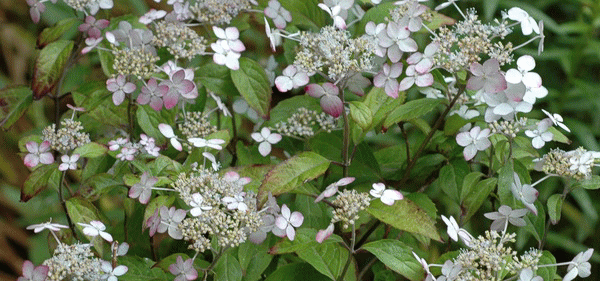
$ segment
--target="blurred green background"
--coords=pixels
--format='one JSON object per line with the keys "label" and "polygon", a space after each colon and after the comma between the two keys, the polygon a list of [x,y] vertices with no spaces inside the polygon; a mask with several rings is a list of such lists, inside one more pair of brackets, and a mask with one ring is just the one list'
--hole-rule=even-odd
{"label": "blurred green background", "polygon": [[[545,99],[539,100],[530,116],[534,118],[543,118],[540,108],[561,114],[572,131],[569,136],[574,143],[567,145],[559,145],[562,149],[569,150],[581,146],[589,150],[600,151],[598,139],[600,135],[600,0],[542,0],[520,1],[490,0],[459,1],[461,8],[475,7],[485,21],[501,15],[501,11],[515,6],[523,8],[538,20],[543,20],[545,25],[545,51],[538,57],[535,43],[517,51],[516,57],[523,54],[530,54],[537,58],[536,70],[542,77],[549,94]],[[54,105],[47,99],[35,102],[25,115],[10,130],[0,132],[0,281],[13,280],[19,275],[23,259],[29,259],[38,264],[49,256],[46,235],[36,235],[23,229],[27,225],[40,222],[51,216],[60,222],[65,222],[54,191],[46,191],[27,203],[19,202],[20,188],[30,172],[24,165],[18,149],[18,141],[21,136],[39,132],[46,125],[50,124]],[[36,53],[36,38],[41,31],[61,19],[74,14],[63,5],[48,5],[40,23],[36,25],[30,20],[27,3],[23,0],[0,0],[0,88],[13,85],[29,85]],[[600,244],[598,218],[600,207],[600,191],[590,191],[579,189],[569,195],[563,207],[562,219],[559,224],[550,226],[545,249],[552,251],[559,261],[568,261],[578,252]],[[90,79],[95,80],[102,75],[93,56],[73,69],[65,87],[75,87]],[[150,7],[158,8],[166,7],[153,1],[133,0],[115,0],[113,15],[132,13],[141,15]],[[547,197],[562,190],[563,182],[559,179],[549,179],[539,186],[541,201],[545,202]],[[593,275],[587,280],[600,280],[600,256],[596,252],[592,259]],[[521,250],[531,245],[528,239],[522,238],[517,243],[517,248]],[[460,16],[448,7],[443,12],[456,17]],[[426,4],[432,7],[444,1],[431,1]],[[0,103],[0,112],[6,115],[6,108]],[[508,38],[519,36],[519,29]],[[256,31],[263,31],[262,26],[257,26]],[[104,17],[108,16],[101,11],[99,15]],[[74,29],[69,35],[76,36]],[[264,43],[254,45],[267,47]],[[67,100],[60,106],[66,107]],[[531,175],[536,179],[540,175]],[[514,42],[524,41],[520,38]],[[518,237],[528,237],[524,234]]]}

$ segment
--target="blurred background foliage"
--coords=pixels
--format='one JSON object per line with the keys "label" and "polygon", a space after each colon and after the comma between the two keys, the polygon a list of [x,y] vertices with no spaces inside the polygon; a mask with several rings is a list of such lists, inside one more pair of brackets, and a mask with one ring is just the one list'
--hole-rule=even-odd
{"label": "blurred background foliage", "polygon": [[[501,0],[465,0],[458,3],[462,8],[475,7],[484,21],[501,16],[501,11],[517,6],[522,8],[535,18],[544,21],[545,51],[537,57],[537,44],[532,44],[518,50],[515,57],[525,54],[533,55],[537,61],[536,71],[542,76],[544,86],[548,88],[549,95],[538,102],[530,117],[538,119],[542,118],[541,108],[561,114],[572,131],[569,136],[572,141],[571,145],[558,145],[567,151],[581,146],[589,150],[600,151],[600,38],[600,0],[537,0],[523,1]],[[38,264],[49,256],[46,237],[23,230],[25,226],[43,221],[50,216],[63,223],[63,216],[55,192],[47,190],[27,203],[19,202],[20,188],[30,172],[24,165],[18,146],[19,138],[31,134],[39,134],[42,128],[50,123],[54,111],[53,104],[47,98],[36,102],[10,130],[0,132],[0,245],[0,280],[13,280],[18,276],[24,259],[29,259]],[[65,5],[48,5],[40,23],[36,25],[30,20],[27,4],[22,0],[1,0],[0,5],[0,89],[7,86],[29,84],[37,51],[36,46],[37,36],[44,28],[52,25],[64,18],[74,15]],[[577,253],[600,244],[598,211],[600,207],[600,192],[578,189],[567,197],[562,212],[562,220],[549,228],[545,249],[552,251],[559,262],[570,260]],[[96,56],[88,56],[70,71],[64,88],[74,88],[91,80],[103,80]],[[269,51],[260,15],[250,15],[249,20],[251,27],[242,38],[254,51],[243,55],[267,58]],[[159,9],[165,5],[147,0],[114,0],[113,16],[132,13],[140,16],[151,7]],[[539,186],[541,202],[545,202],[550,195],[561,191],[565,183],[558,179],[549,179]],[[479,212],[466,227],[473,233],[481,233],[490,226]],[[518,237],[517,248],[523,250],[538,243],[523,229]],[[596,252],[592,259],[593,274],[588,280],[600,280],[600,256]],[[444,203],[434,189],[428,189],[436,204]],[[107,210],[115,206],[101,200],[99,204]],[[458,18],[454,10],[447,8],[442,12]],[[432,7],[444,1],[429,1],[424,4]],[[0,104],[0,116],[7,113],[4,104]],[[74,28],[66,37],[73,37],[78,34]],[[69,100],[65,99],[61,107],[65,108]],[[445,245],[439,245],[440,250],[444,251]],[[541,176],[533,174],[532,178],[537,179]],[[518,31],[509,36],[519,36]],[[267,1],[260,1],[263,7]],[[442,215],[444,209],[438,206]]]}

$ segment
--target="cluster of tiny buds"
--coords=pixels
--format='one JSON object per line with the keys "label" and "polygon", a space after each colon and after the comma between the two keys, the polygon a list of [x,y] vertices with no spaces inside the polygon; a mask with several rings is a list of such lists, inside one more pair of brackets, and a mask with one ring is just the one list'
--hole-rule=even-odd
{"label": "cluster of tiny buds", "polygon": [[434,56],[434,64],[449,71],[459,71],[468,68],[471,64],[480,60],[481,54],[497,60],[502,65],[512,62],[512,54],[513,48],[510,42],[506,44],[492,42],[494,38],[502,38],[511,31],[504,22],[498,22],[494,25],[488,24],[484,24],[479,20],[475,10],[472,9],[467,11],[465,19],[456,23],[452,28],[442,27],[437,30],[432,42],[439,44],[439,50]]}
{"label": "cluster of tiny buds", "polygon": [[133,75],[139,79],[148,78],[155,73],[156,69],[155,63],[159,61],[159,57],[152,53],[148,52],[141,48],[123,49],[119,49],[113,48],[112,52],[115,57],[113,61],[113,69],[116,71],[116,75],[125,75],[123,76]]}
{"label": "cluster of tiny buds", "polygon": [[493,121],[492,123],[488,123],[492,134],[500,134],[504,135],[508,138],[511,139],[515,138],[520,131],[526,126],[527,119],[526,117],[522,117],[516,120],[511,120]]}
{"label": "cluster of tiny buds", "polygon": [[[414,3],[415,2],[409,1],[407,1],[402,4],[397,6],[396,8],[391,11],[390,10],[390,14],[391,20],[387,19],[388,21],[399,22],[408,14]],[[431,22],[434,16],[431,10],[430,11],[429,9],[424,12],[418,15],[423,21]]]}
{"label": "cluster of tiny buds", "polygon": [[81,131],[84,129],[80,122],[70,119],[65,119],[61,121],[61,128],[57,130],[55,123],[43,129],[43,140],[49,142],[51,148],[64,154],[65,153],[74,149],[82,146],[90,142],[89,134]]}
{"label": "cluster of tiny buds", "polygon": [[512,233],[506,233],[502,235],[495,231],[486,231],[485,236],[481,236],[471,240],[471,247],[468,249],[462,249],[460,253],[453,262],[463,267],[456,280],[496,280],[497,273],[503,270],[507,270],[511,272],[516,272],[518,267],[513,261],[517,254],[517,252],[506,246],[504,244],[508,242],[514,243],[516,234]]}
{"label": "cluster of tiny buds", "polygon": [[74,281],[91,281],[100,280],[102,274],[101,267],[101,260],[95,257],[90,249],[92,245],[79,243],[68,245],[60,242],[54,252],[53,257],[43,262],[49,268],[48,275],[46,280],[51,281],[73,280]]}
{"label": "cluster of tiny buds", "polygon": [[297,111],[288,118],[286,122],[280,122],[274,125],[274,131],[282,135],[295,137],[306,138],[314,136],[315,132],[315,128],[328,132],[330,132],[336,128],[336,119],[323,112],[319,113],[313,110],[309,110],[301,106]]}
{"label": "cluster of tiny buds", "polygon": [[589,178],[591,174],[591,170],[594,165],[595,159],[599,157],[598,152],[588,151],[581,147],[575,150],[567,152],[557,148],[552,150],[540,159],[536,160],[536,169],[544,172],[547,174],[560,175],[558,176],[569,177],[579,181]]}
{"label": "cluster of tiny buds", "polygon": [[220,25],[229,24],[234,17],[242,11],[250,9],[253,1],[249,0],[201,0],[190,6],[190,10],[197,21],[203,24],[216,25]]}
{"label": "cluster of tiny buds", "polygon": [[374,67],[372,61],[375,48],[374,44],[366,35],[356,38],[351,38],[351,34],[347,31],[337,29],[333,26],[327,26],[321,29],[320,33],[302,32],[300,36],[300,51],[296,54],[294,65],[300,67],[304,73],[322,73],[327,77],[335,81],[348,78],[353,74],[371,70]]}
{"label": "cluster of tiny buds", "polygon": [[159,47],[167,47],[168,51],[175,56],[175,59],[182,58],[191,59],[197,55],[201,55],[205,53],[207,41],[193,30],[182,23],[177,21],[165,21],[156,22],[155,29],[155,35],[152,41],[153,44]]}
{"label": "cluster of tiny buds", "polygon": [[350,190],[346,189],[340,193],[332,203],[335,207],[333,213],[333,217],[330,223],[335,223],[341,221],[344,228],[348,228],[350,225],[354,225],[355,221],[359,219],[358,213],[366,208],[370,205],[371,198],[368,193],[360,193],[355,190]]}
{"label": "cluster of tiny buds", "polygon": [[[204,138],[209,135],[217,131],[217,126],[211,125],[206,116],[204,116],[202,112],[186,112],[183,117],[183,121],[177,124],[179,131],[184,135],[186,139],[195,138]],[[183,145],[189,152],[194,148],[188,143],[184,141]]]}

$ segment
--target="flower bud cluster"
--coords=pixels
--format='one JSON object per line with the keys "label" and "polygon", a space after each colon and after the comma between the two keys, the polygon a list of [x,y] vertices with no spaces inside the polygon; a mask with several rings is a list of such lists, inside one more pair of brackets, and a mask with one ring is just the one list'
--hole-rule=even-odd
{"label": "flower bud cluster", "polygon": [[102,275],[101,266],[102,261],[94,256],[91,250],[91,244],[85,244],[77,243],[69,246],[60,242],[54,252],[53,257],[43,262],[43,264],[49,267],[48,276],[46,280],[51,281],[73,280],[74,281],[93,281],[100,280]]}
{"label": "flower bud cluster", "polygon": [[507,138],[512,139],[516,137],[517,135],[526,125],[527,117],[523,117],[516,120],[510,120],[494,121],[488,124],[493,135],[494,134],[501,134],[506,136]]}
{"label": "flower bud cluster", "polygon": [[327,26],[322,28],[320,33],[302,32],[300,36],[300,49],[295,58],[294,65],[300,67],[303,72],[312,73],[322,73],[327,77],[334,81],[349,78],[356,73],[367,71],[373,69],[373,63],[372,61],[375,47],[369,36],[363,36],[356,38],[352,38],[350,32],[343,30],[339,30],[332,26]]}
{"label": "flower bud cluster", "polygon": [[200,167],[188,174],[184,173],[180,174],[172,186],[178,192],[185,203],[191,206],[195,206],[199,203],[192,195],[197,193],[201,195],[201,203],[204,211],[198,212],[197,216],[186,218],[179,225],[184,240],[190,242],[189,248],[201,252],[207,249],[210,245],[209,236],[215,236],[220,246],[225,247],[234,247],[246,241],[248,235],[258,230],[263,223],[257,209],[256,196],[253,192],[243,193],[243,181],[227,179]]}
{"label": "flower bud cluster", "polygon": [[323,112],[319,113],[313,110],[309,110],[301,106],[297,111],[288,118],[286,122],[280,122],[276,124],[274,130],[282,135],[304,138],[308,138],[314,136],[316,130],[320,129],[329,132],[336,128],[336,119],[329,115]]}
{"label": "flower bud cluster", "polygon": [[81,131],[84,129],[81,122],[70,119],[65,119],[61,121],[61,128],[56,131],[56,124],[53,124],[43,129],[43,140],[49,142],[51,148],[64,154],[65,153],[90,142],[89,134]]}
{"label": "flower bud cluster", "polygon": [[579,181],[589,178],[591,176],[592,168],[594,165],[595,159],[600,158],[600,153],[592,151],[588,151],[581,147],[577,148],[579,149],[567,152],[557,148],[552,150],[541,158],[536,160],[536,169],[544,172],[548,174],[553,174],[565,177],[569,177]]}
{"label": "flower bud cluster", "polygon": [[537,266],[541,253],[534,251],[527,252],[523,256],[519,257],[517,252],[505,244],[509,242],[514,244],[516,235],[513,233],[506,233],[503,235],[495,231],[486,231],[485,236],[481,236],[471,240],[470,248],[461,250],[460,254],[453,260],[454,264],[462,267],[455,280],[497,280],[498,272],[507,271],[514,275],[526,266],[533,267]]}
{"label": "flower bud cluster", "polygon": [[135,48],[131,49],[127,48],[123,49],[119,49],[113,48],[112,52],[115,57],[113,63],[113,68],[118,75],[132,75],[139,78],[147,78],[155,73],[155,63],[159,61],[159,57],[152,53],[140,48]]}
{"label": "flower bud cluster", "polygon": [[251,8],[252,1],[248,0],[198,0],[196,3],[190,6],[190,11],[196,20],[202,24],[217,25],[229,24],[233,18],[237,16],[241,11],[248,10]]}
{"label": "flower bud cluster", "polygon": [[493,24],[484,24],[479,20],[475,10],[471,9],[466,12],[466,18],[456,23],[452,28],[444,27],[439,28],[436,32],[432,42],[439,44],[439,51],[433,56],[434,65],[445,69],[452,72],[460,71],[464,69],[468,69],[471,64],[479,61],[482,55],[495,59],[502,65],[512,62],[512,43],[492,42],[494,38],[498,37],[502,38],[511,32],[504,21],[497,21]]}
{"label": "flower bud cluster", "polygon": [[207,41],[204,37],[200,36],[193,30],[182,23],[177,21],[168,21],[166,20],[158,22],[155,26],[155,34],[152,43],[158,47],[166,47],[169,52],[174,55],[176,60],[182,58],[191,59],[197,55],[202,55],[205,53]]}
{"label": "flower bud cluster", "polygon": [[343,222],[343,227],[347,228],[355,223],[355,221],[359,219],[358,213],[366,208],[370,205],[371,198],[368,193],[360,193],[355,190],[345,190],[340,193],[332,203],[335,207],[333,213],[333,217],[330,223],[335,223],[339,221]]}
{"label": "flower bud cluster", "polygon": [[[217,127],[210,124],[206,117],[200,112],[186,112],[184,116],[184,120],[177,125],[179,130],[185,137],[185,139],[196,138],[204,138],[209,135],[217,131]],[[185,150],[191,151],[193,147],[188,143],[184,141],[183,146],[187,149]]]}

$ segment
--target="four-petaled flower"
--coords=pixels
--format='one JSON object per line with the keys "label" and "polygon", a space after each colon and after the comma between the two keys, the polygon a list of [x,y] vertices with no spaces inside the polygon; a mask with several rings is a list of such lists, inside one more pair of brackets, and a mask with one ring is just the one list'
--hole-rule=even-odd
{"label": "four-petaled flower", "polygon": [[111,281],[116,281],[119,279],[116,277],[121,276],[128,272],[128,267],[124,265],[119,265],[113,268],[111,263],[107,261],[102,261],[101,267],[102,271],[106,274],[101,275],[102,280]]}
{"label": "four-petaled flower", "polygon": [[562,116],[561,115],[556,113],[552,114],[547,111],[543,109],[542,108],[542,112],[548,116],[554,124],[556,126],[558,126],[565,130],[565,131],[570,132],[570,129],[565,125],[564,125]]}
{"label": "four-petaled flower", "polygon": [[583,252],[578,253],[570,263],[567,269],[568,273],[564,276],[563,281],[569,281],[573,279],[578,276],[582,278],[587,277],[591,275],[591,265],[588,261],[591,257],[595,249],[591,248]]}
{"label": "four-petaled flower", "polygon": [[286,92],[294,88],[306,85],[309,81],[309,77],[308,77],[307,73],[299,71],[294,65],[290,65],[284,69],[282,73],[282,76],[278,76],[275,80],[275,84],[277,88],[280,92]]}
{"label": "four-petaled flower", "polygon": [[158,111],[162,109],[163,105],[163,97],[167,95],[169,91],[169,86],[162,84],[158,84],[156,78],[151,78],[146,84],[145,86],[142,86],[141,91],[137,98],[137,102],[140,104],[149,104],[154,110]]}
{"label": "four-petaled flower", "polygon": [[34,232],[34,233],[38,233],[44,230],[45,229],[47,229],[51,231],[60,231],[60,228],[68,228],[68,226],[63,225],[55,223],[51,223],[51,219],[50,221],[38,224],[34,224],[27,227],[26,228],[26,229],[35,231]]}
{"label": "four-petaled flower", "polygon": [[450,238],[455,241],[458,241],[459,238],[464,242],[466,246],[470,247],[471,245],[471,241],[474,239],[470,233],[469,233],[464,229],[459,227],[455,219],[451,216],[448,218],[443,215],[441,217],[443,221],[447,226],[447,233]]}
{"label": "four-petaled flower", "polygon": [[178,140],[176,135],[175,135],[171,126],[167,124],[161,123],[158,126],[159,131],[167,138],[169,139],[172,146],[177,150],[182,151],[183,148],[181,144]]}
{"label": "four-petaled flower", "polygon": [[524,134],[532,139],[532,146],[537,149],[542,148],[545,144],[545,143],[553,140],[553,134],[547,130],[551,127],[552,121],[548,118],[539,121],[537,125],[537,129],[531,130],[526,130]]}
{"label": "four-petaled flower", "polygon": [[73,154],[72,156],[66,155],[61,156],[61,160],[62,162],[59,166],[58,168],[60,171],[75,170],[77,169],[77,161],[79,160],[80,156],[79,154]]}
{"label": "four-petaled flower", "polygon": [[98,38],[102,37],[101,29],[108,27],[109,23],[109,21],[105,19],[95,20],[97,19],[93,16],[89,15],[85,18],[83,25],[82,23],[77,29],[81,32],[86,32],[90,38]]}
{"label": "four-petaled flower", "polygon": [[278,29],[285,29],[287,22],[291,22],[292,18],[291,13],[281,6],[281,4],[276,0],[270,0],[267,6],[264,10],[265,15],[273,20],[273,22]]}
{"label": "four-petaled flower", "polygon": [[506,80],[504,76],[500,71],[500,66],[498,60],[494,59],[489,59],[482,65],[477,62],[472,63],[470,67],[470,72],[474,75],[467,81],[467,88],[473,90],[478,90],[483,89],[485,93],[491,94],[501,92],[507,88],[507,84]]}
{"label": "four-petaled flower", "polygon": [[330,115],[335,118],[339,117],[344,109],[344,105],[342,101],[339,96],[339,88],[335,85],[331,83],[327,82],[322,85],[316,84],[311,84],[305,87],[305,91],[312,97],[320,99],[320,105],[324,112]]}
{"label": "four-petaled flower", "polygon": [[221,139],[211,139],[207,140],[202,138],[189,138],[188,141],[194,146],[199,148],[206,147],[218,150],[219,150],[223,149],[221,145],[225,143],[225,141]]}
{"label": "four-petaled flower", "polygon": [[90,221],[90,223],[89,224],[83,223],[78,223],[79,225],[83,227],[82,231],[86,236],[90,236],[94,237],[99,235],[100,236],[105,240],[109,242],[112,242],[113,240],[112,236],[107,232],[103,231],[106,230],[106,226],[100,221],[93,220],[95,221]]}
{"label": "four-petaled flower", "polygon": [[126,77],[121,74],[115,78],[111,78],[106,81],[107,89],[113,93],[112,99],[115,105],[119,105],[125,100],[125,95],[133,92],[136,88],[135,84],[126,81]]}
{"label": "four-petaled flower", "polygon": [[389,64],[384,64],[381,72],[376,75],[373,80],[373,86],[380,88],[384,88],[386,94],[393,98],[397,98],[399,90],[399,84],[397,78],[401,75],[402,71],[403,63],[395,63],[390,66]]}
{"label": "four-petaled flower", "polygon": [[195,217],[199,216],[204,211],[211,210],[212,206],[208,205],[204,205],[204,197],[199,193],[195,193],[191,195],[192,200],[191,200],[189,205],[193,208],[190,210],[190,214]]}
{"label": "four-petaled flower", "polygon": [[279,134],[275,133],[271,133],[270,129],[266,127],[263,127],[260,133],[256,132],[251,134],[251,136],[256,142],[260,142],[259,147],[259,151],[262,156],[267,156],[271,151],[271,144],[275,144],[279,142],[282,138],[283,137]]}
{"label": "four-petaled flower", "polygon": [[513,84],[517,84],[522,82],[527,88],[538,88],[542,86],[542,80],[539,74],[530,71],[535,68],[535,61],[533,57],[528,55],[520,56],[517,62],[517,69],[509,69],[506,73],[506,81]]}
{"label": "four-petaled flower", "polygon": [[27,260],[25,260],[22,267],[22,272],[23,270],[22,276],[17,279],[17,281],[42,281],[46,280],[49,269],[49,267],[45,265],[40,265],[36,267],[35,267],[31,261]]}
{"label": "four-petaled flower", "polygon": [[54,162],[54,158],[50,150],[50,142],[44,141],[40,144],[34,141],[26,142],[26,148],[29,153],[25,156],[24,160],[24,164],[28,167],[36,167],[39,163],[46,164],[50,164]]}
{"label": "four-petaled flower", "polygon": [[183,238],[182,232],[179,227],[179,223],[186,217],[186,211],[182,209],[177,209],[174,207],[169,208],[163,205],[159,210],[160,218],[160,223],[157,228],[156,231],[160,233],[168,232],[169,236],[175,239],[179,239]]}
{"label": "four-petaled flower", "polygon": [[292,213],[285,203],[281,208],[281,214],[277,217],[275,222],[276,228],[272,229],[274,234],[280,237],[287,237],[293,241],[295,237],[295,231],[294,227],[298,227],[302,225],[304,218],[301,213],[296,211]]}
{"label": "four-petaled flower", "polygon": [[152,194],[152,189],[158,180],[158,178],[154,177],[150,177],[149,172],[145,172],[141,175],[140,182],[133,185],[129,191],[129,198],[139,198],[139,202],[143,204],[147,204]]}
{"label": "four-petaled flower", "polygon": [[511,185],[511,190],[515,198],[521,201],[525,206],[528,209],[536,215],[537,215],[537,209],[534,203],[538,197],[539,193],[532,185],[528,184],[521,184],[521,181],[517,173],[514,173],[514,180]]}
{"label": "four-petaled flower", "polygon": [[169,270],[173,275],[177,275],[174,281],[195,280],[198,276],[198,271],[194,268],[193,263],[193,259],[186,259],[184,262],[182,256],[177,256],[176,263],[170,265]]}
{"label": "four-petaled flower", "polygon": [[463,153],[465,160],[470,161],[477,153],[477,151],[482,151],[488,148],[491,144],[488,138],[490,134],[490,130],[491,129],[487,128],[483,130],[478,126],[472,128],[469,132],[461,132],[456,136],[456,140],[459,145],[465,147]]}
{"label": "four-petaled flower", "polygon": [[245,197],[245,192],[240,192],[232,197],[228,196],[226,196],[222,198],[222,202],[226,205],[228,209],[232,210],[236,209],[244,212],[248,210],[248,205],[244,202],[245,200],[244,195]]}
{"label": "four-petaled flower", "polygon": [[340,16],[341,8],[339,5],[336,5],[330,8],[330,7],[322,3],[319,3],[318,6],[319,7],[329,14],[330,16],[334,21],[334,26],[339,29],[346,29],[346,23],[344,19]]}
{"label": "four-petaled flower", "polygon": [[512,7],[514,8],[509,9],[507,13],[507,17],[512,20],[520,22],[523,35],[529,35],[533,32],[540,34],[540,29],[537,23],[527,12],[522,9],[517,7]]}
{"label": "four-petaled flower", "polygon": [[518,209],[514,210],[510,207],[505,205],[499,207],[498,212],[493,212],[485,213],[484,216],[489,219],[493,220],[491,225],[491,229],[499,232],[503,232],[509,223],[519,227],[522,227],[526,225],[525,219],[521,218],[526,215],[528,211],[527,209]]}
{"label": "four-petaled flower", "polygon": [[328,198],[332,196],[336,193],[338,192],[339,186],[344,186],[349,184],[353,182],[355,179],[354,177],[345,177],[327,186],[323,192],[315,199],[315,203],[319,202],[324,198]]}
{"label": "four-petaled flower", "polygon": [[372,185],[372,190],[370,190],[370,194],[374,197],[379,198],[384,204],[392,206],[396,200],[401,200],[403,199],[403,195],[398,191],[393,189],[386,189],[385,184],[381,183],[375,183],[373,184]]}
{"label": "four-petaled flower", "polygon": [[543,278],[539,276],[536,276],[531,268],[525,268],[520,273],[518,281],[543,281]]}

